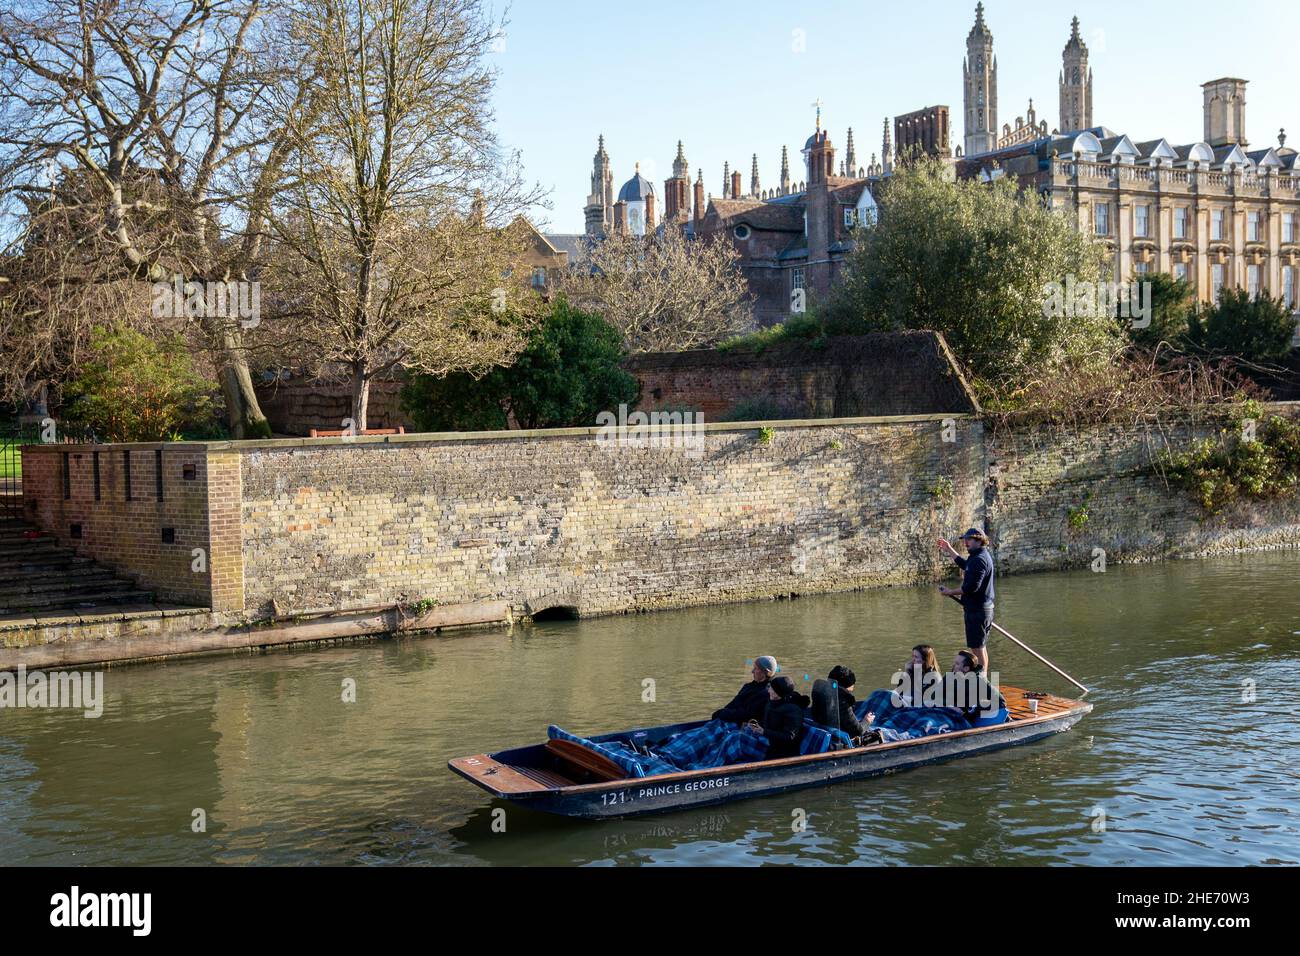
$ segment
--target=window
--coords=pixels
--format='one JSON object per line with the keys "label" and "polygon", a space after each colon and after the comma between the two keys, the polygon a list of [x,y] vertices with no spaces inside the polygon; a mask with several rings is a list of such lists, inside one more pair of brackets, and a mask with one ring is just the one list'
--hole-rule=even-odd
{"label": "window", "polygon": [[1189,268],[1187,263],[1180,262],[1174,264],[1173,275],[1178,279],[1186,281],[1188,278]]}
{"label": "window", "polygon": [[1282,241],[1285,243],[1291,243],[1295,242],[1295,213],[1284,213],[1282,220]]}
{"label": "window", "polygon": [[1261,287],[1261,276],[1262,266],[1252,264],[1247,266],[1247,289],[1248,293],[1252,299],[1256,298],[1260,295]]}
{"label": "window", "polygon": [[796,268],[792,270],[791,285],[792,290],[805,289],[805,272],[803,268]]}
{"label": "window", "polygon": [[1145,204],[1138,204],[1134,206],[1135,216],[1135,235],[1139,237],[1147,237],[1150,235],[1149,226],[1149,205]]}
{"label": "window", "polygon": [[1217,302],[1220,297],[1225,281],[1225,265],[1218,263],[1214,263],[1211,272],[1212,300]]}
{"label": "window", "polygon": [[736,239],[743,241],[749,239],[752,231],[749,226],[741,223],[740,225],[736,226],[733,233]]}
{"label": "window", "polygon": [[1211,211],[1211,239],[1217,240],[1221,240],[1225,238],[1224,233],[1225,214],[1223,209],[1216,209]]}
{"label": "window", "polygon": [[1284,266],[1282,269],[1282,296],[1285,305],[1289,308],[1294,310],[1296,305],[1295,278],[1296,267],[1292,266]]}
{"label": "window", "polygon": [[1149,273],[1150,269],[1150,264],[1146,262],[1137,262],[1134,267],[1135,274],[1140,275],[1145,275]]}
{"label": "window", "polygon": [[1097,235],[1109,235],[1109,203],[1094,203],[1094,215],[1095,231]]}
{"label": "window", "polygon": [[845,228],[852,229],[855,225],[855,211],[853,207],[847,206],[843,206],[843,219]]}
{"label": "window", "polygon": [[1183,239],[1187,238],[1188,209],[1185,207],[1176,207],[1173,211],[1173,232],[1174,238]]}
{"label": "window", "polygon": [[1247,240],[1254,242],[1260,241],[1261,235],[1261,214],[1258,212],[1249,212],[1247,219]]}
{"label": "window", "polygon": [[532,270],[531,279],[531,286],[536,289],[543,289],[546,287],[547,279],[546,269],[542,267],[537,267]]}

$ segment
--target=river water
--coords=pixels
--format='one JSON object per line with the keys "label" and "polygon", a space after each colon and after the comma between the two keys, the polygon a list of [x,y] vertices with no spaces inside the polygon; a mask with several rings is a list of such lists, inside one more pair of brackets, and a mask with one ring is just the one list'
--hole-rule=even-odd
{"label": "river water", "polygon": [[[961,642],[959,611],[930,588],[899,589],[487,631],[111,669],[105,673],[104,714],[96,720],[70,710],[0,710],[0,858],[10,864],[740,864],[761,863],[958,864],[1294,864],[1300,861],[1300,555],[1282,552],[1001,579],[998,621],[1089,685],[1095,710],[1073,730],[1046,741],[863,781],[657,816],[597,823],[564,820],[509,807],[497,833],[490,797],[445,769],[447,759],[542,740],[549,722],[585,734],[706,717],[735,693],[756,654],[774,654],[800,685],[842,661],[857,671],[859,696],[887,679],[920,640],[936,644],[946,665]],[[993,639],[993,667],[1009,685],[1068,694],[1071,687],[1004,639]],[[646,678],[654,680],[654,702],[642,701]]]}

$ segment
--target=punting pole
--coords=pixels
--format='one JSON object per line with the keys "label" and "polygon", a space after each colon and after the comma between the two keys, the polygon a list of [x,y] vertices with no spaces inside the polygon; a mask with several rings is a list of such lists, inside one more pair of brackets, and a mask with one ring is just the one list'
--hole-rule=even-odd
{"label": "punting pole", "polygon": [[[1083,695],[1089,694],[1089,689],[1052,662],[1034,650],[995,622],[991,626],[1004,636],[1029,653],[1075,686],[1082,690]],[[953,595],[947,595],[953,600],[960,604],[960,599]]]}

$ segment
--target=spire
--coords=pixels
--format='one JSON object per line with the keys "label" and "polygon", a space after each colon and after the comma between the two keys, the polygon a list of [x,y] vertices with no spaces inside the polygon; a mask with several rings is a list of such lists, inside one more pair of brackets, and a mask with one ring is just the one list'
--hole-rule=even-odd
{"label": "spire", "polygon": [[1064,52],[1068,53],[1072,50],[1082,51],[1086,56],[1087,48],[1081,37],[1079,30],[1079,18],[1076,16],[1072,18],[1071,27],[1071,33],[1066,45]]}
{"label": "spire", "polygon": [[751,196],[758,198],[761,192],[759,175],[757,154],[755,153],[752,158],[751,177],[750,192]]}
{"label": "spire", "polygon": [[724,162],[724,173],[723,194],[724,198],[728,198],[729,196],[731,185],[731,176],[729,162]]}
{"label": "spire", "polygon": [[689,165],[684,154],[684,147],[680,139],[677,145],[677,153],[673,165],[673,176],[677,179],[685,179],[689,180]]}
{"label": "spire", "polygon": [[789,195],[791,186],[790,181],[790,173],[787,146],[783,145],[782,150],[780,181],[780,195]]}
{"label": "spire", "polygon": [[847,133],[845,159],[845,167],[849,176],[854,176],[857,165],[855,147],[852,127],[848,127]]}
{"label": "spire", "polygon": [[883,171],[887,173],[892,170],[893,156],[893,149],[889,122],[889,118],[885,117],[883,121],[883,134],[881,159]]}
{"label": "spire", "polygon": [[983,2],[978,2],[976,10],[976,19],[968,38],[981,37],[986,37],[991,40],[992,36],[984,19],[984,11]]}

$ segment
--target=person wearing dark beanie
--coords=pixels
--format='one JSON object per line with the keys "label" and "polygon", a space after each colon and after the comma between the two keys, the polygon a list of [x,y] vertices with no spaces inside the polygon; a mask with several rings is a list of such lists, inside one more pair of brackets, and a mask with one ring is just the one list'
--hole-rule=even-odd
{"label": "person wearing dark beanie", "polygon": [[867,730],[855,715],[854,708],[857,702],[853,694],[856,682],[855,674],[851,669],[843,665],[838,665],[829,672],[828,679],[835,684],[838,697],[838,728],[852,738],[860,738]]}
{"label": "person wearing dark beanie", "polygon": [[761,723],[752,720],[748,725],[750,729],[767,737],[769,743],[766,759],[797,756],[805,728],[804,723],[805,713],[811,702],[809,698],[799,693],[790,677],[778,676],[771,680],[768,686],[769,699]]}

